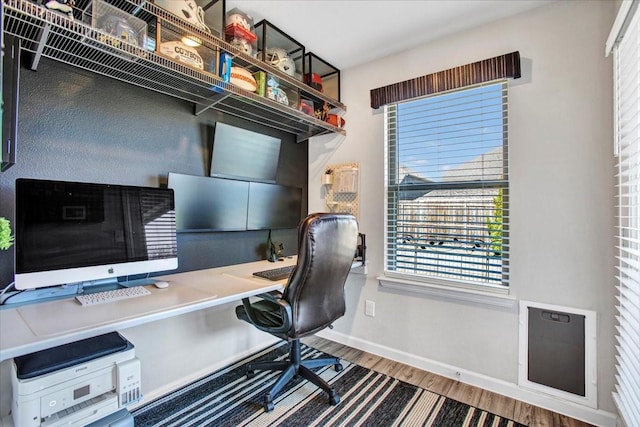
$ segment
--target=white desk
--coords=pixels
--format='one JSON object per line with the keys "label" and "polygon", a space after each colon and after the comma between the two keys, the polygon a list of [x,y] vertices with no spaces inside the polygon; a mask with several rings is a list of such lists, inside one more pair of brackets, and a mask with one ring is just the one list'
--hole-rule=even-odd
{"label": "white desk", "polygon": [[165,289],[157,289],[151,285],[145,287],[151,291],[151,295],[92,306],[81,306],[74,298],[32,304],[0,311],[0,361],[98,335],[131,327],[158,320],[239,300],[243,298],[262,293],[281,289],[286,280],[275,282],[252,276],[255,271],[265,270],[295,263],[295,257],[276,264],[263,261],[168,275],[157,278],[169,282],[170,286]]}

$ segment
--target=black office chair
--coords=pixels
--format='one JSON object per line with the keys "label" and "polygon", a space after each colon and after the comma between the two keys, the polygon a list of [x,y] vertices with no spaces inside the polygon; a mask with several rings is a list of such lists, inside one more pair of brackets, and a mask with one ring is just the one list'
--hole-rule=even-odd
{"label": "black office chair", "polygon": [[328,383],[310,369],[333,365],[336,371],[342,370],[340,359],[335,357],[301,360],[300,338],[322,330],[344,315],[345,309],[344,284],[349,273],[357,246],[358,226],[354,216],[346,214],[315,213],[310,215],[300,223],[298,235],[298,256],[297,263],[282,293],[259,294],[260,300],[251,304],[250,299],[242,299],[243,305],[236,307],[236,314],[239,319],[249,322],[259,329],[290,342],[289,359],[282,361],[269,361],[247,364],[247,376],[251,378],[254,370],[281,370],[281,374],[266,396],[264,405],[267,412],[274,408],[273,399],[293,377],[301,376],[310,381],[328,393],[331,405],[338,405],[340,398]]}

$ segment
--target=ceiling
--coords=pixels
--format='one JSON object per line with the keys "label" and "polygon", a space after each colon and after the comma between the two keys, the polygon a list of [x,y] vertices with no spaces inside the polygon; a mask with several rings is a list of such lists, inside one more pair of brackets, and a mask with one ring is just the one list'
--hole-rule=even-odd
{"label": "ceiling", "polygon": [[226,0],[226,11],[236,7],[253,17],[255,23],[265,19],[305,46],[307,52],[312,52],[339,69],[345,69],[412,48],[447,35],[484,24],[559,0],[341,0]]}

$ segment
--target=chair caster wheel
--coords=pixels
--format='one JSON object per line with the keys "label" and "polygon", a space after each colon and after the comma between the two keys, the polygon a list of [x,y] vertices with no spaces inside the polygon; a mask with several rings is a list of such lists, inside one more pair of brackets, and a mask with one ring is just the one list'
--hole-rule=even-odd
{"label": "chair caster wheel", "polygon": [[271,398],[268,395],[265,399],[264,408],[266,412],[270,412],[274,409],[274,405]]}
{"label": "chair caster wheel", "polygon": [[340,372],[344,369],[342,364],[340,363],[338,363],[334,365],[334,368],[336,372]]}
{"label": "chair caster wheel", "polygon": [[254,378],[255,372],[252,370],[248,370],[247,369],[246,374],[247,379],[251,379],[253,376]]}
{"label": "chair caster wheel", "polygon": [[334,406],[338,405],[340,401],[340,397],[334,392],[329,396],[329,400],[330,404]]}

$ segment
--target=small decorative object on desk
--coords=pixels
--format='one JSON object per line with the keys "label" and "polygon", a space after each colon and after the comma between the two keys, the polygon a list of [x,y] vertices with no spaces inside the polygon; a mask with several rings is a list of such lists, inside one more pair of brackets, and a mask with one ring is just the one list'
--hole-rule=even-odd
{"label": "small decorative object on desk", "polygon": [[283,257],[284,246],[282,242],[277,244],[272,240],[271,235],[271,230],[269,230],[267,242],[267,260],[270,262],[275,262],[282,259]]}
{"label": "small decorative object on desk", "polygon": [[14,237],[11,233],[10,222],[5,218],[0,216],[0,250],[5,250],[9,249],[12,245],[14,241]]}

